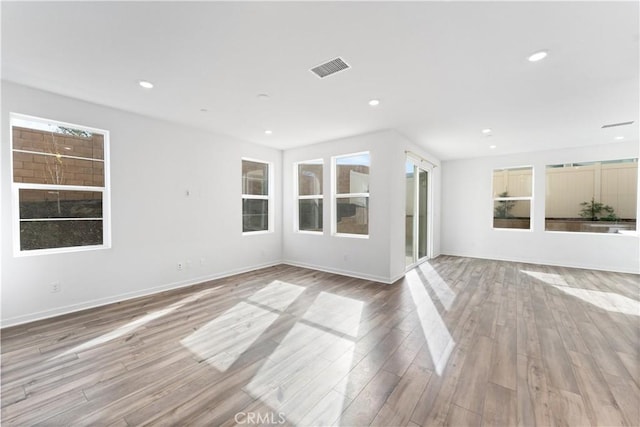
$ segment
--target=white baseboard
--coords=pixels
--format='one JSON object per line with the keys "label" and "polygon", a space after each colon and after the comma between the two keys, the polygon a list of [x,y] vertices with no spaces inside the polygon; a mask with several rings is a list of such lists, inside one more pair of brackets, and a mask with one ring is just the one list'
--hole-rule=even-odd
{"label": "white baseboard", "polygon": [[500,257],[480,256],[476,254],[454,253],[443,253],[440,255],[480,259],[513,262],[561,267],[591,270],[613,272],[633,274],[640,274],[640,271],[635,271],[628,269],[602,266],[578,264],[576,263],[559,263],[551,260],[539,259],[529,259],[525,257]]}
{"label": "white baseboard", "polygon": [[386,284],[392,284],[400,278],[404,276],[404,273],[397,278],[392,278],[373,275],[366,274],[358,272],[325,267],[307,263],[302,263],[295,261],[287,260],[283,260],[282,263],[288,265],[305,268],[341,275],[360,279],[369,280]]}
{"label": "white baseboard", "polygon": [[150,295],[169,290],[173,290],[235,275],[273,266],[282,264],[282,262],[278,261],[252,266],[246,267],[188,279],[141,290],[93,300],[77,304],[74,304],[53,309],[14,317],[3,320],[0,329],[54,317],[119,302]]}
{"label": "white baseboard", "polygon": [[201,276],[136,291],[65,306],[39,312],[14,317],[3,320],[0,325],[1,329],[72,313],[141,297],[147,296],[166,291],[186,287],[251,271],[283,264],[305,268],[367,280],[388,284],[392,284],[403,277],[404,273],[391,278],[338,269],[286,260],[272,262]]}

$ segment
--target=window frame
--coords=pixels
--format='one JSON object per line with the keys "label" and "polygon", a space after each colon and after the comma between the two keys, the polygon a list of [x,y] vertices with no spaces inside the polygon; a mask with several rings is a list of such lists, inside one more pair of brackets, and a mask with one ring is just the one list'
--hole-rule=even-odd
{"label": "window frame", "polygon": [[[273,183],[274,173],[273,169],[274,165],[273,162],[246,157],[241,157],[240,168],[240,181],[241,189],[240,189],[242,201],[247,200],[267,200],[267,226],[267,230],[244,231],[243,219],[244,215],[244,207],[241,211],[241,228],[243,236],[250,235],[268,234],[274,232],[274,204],[273,197],[274,181]],[[267,195],[256,195],[244,194],[242,179],[243,179],[242,170],[242,165],[245,161],[249,162],[265,164],[267,165],[267,174],[268,180],[267,191]]]}
{"label": "window frame", "polygon": [[[528,232],[534,232],[534,207],[535,185],[535,169],[533,165],[519,165],[521,166],[498,167],[492,169],[491,176],[491,229],[501,231]],[[516,169],[531,169],[531,196],[520,196],[498,197],[494,196],[494,178],[496,171],[518,170]],[[529,201],[529,228],[518,228],[496,227],[494,225],[495,218],[494,214],[495,210],[495,203],[500,201]]]}
{"label": "window frame", "polygon": [[[576,168],[594,166],[594,179],[593,198],[597,198],[601,202],[601,189],[595,186],[600,185],[602,178],[602,166],[609,164],[626,163],[631,164],[635,164],[637,177],[636,185],[640,184],[640,157],[606,158],[599,160],[571,161],[560,163],[551,163],[545,164],[545,180],[547,187],[549,184],[549,170],[569,168]],[[547,199],[548,193],[545,193],[544,220],[544,233],[561,234],[611,236],[622,236],[627,235],[623,232],[602,232],[579,230],[575,231],[569,230],[551,230],[547,228],[547,220],[557,220],[557,218],[547,216],[548,201]],[[620,219],[609,222],[605,220],[597,220],[599,225],[615,228],[626,221]],[[628,229],[632,233],[628,234],[632,236],[637,235],[639,230],[638,226],[638,205],[638,200],[636,200],[636,208],[635,229]],[[640,197],[640,193],[638,192],[640,187],[636,186],[636,197]],[[586,219],[582,222],[593,222]],[[621,229],[628,230],[622,226]],[[578,218],[569,218],[569,220],[574,219]]]}
{"label": "window frame", "polygon": [[[106,249],[111,249],[111,208],[110,163],[110,134],[108,130],[51,119],[24,114],[11,112],[9,123],[11,198],[13,255],[19,257],[78,252]],[[14,134],[14,120],[22,120],[49,125],[54,125],[101,134],[103,138],[103,159],[90,159],[85,157],[60,155],[65,158],[103,162],[104,183],[102,187],[58,184],[42,184],[18,182],[14,182]],[[28,222],[45,221],[77,221],[98,220],[102,221],[102,245],[85,245],[25,250],[21,249],[20,223],[24,222],[20,217],[20,194],[21,189],[32,190],[59,191],[77,191],[102,193],[102,218],[29,219]],[[15,150],[19,152],[41,155],[52,155],[50,154],[25,150]]]}
{"label": "window frame", "polygon": [[[324,181],[325,166],[323,157],[317,159],[307,160],[296,162],[294,164],[294,198],[295,202],[294,207],[294,232],[298,233],[316,235],[323,235],[325,230],[324,211],[324,192],[325,188]],[[320,194],[308,195],[299,195],[299,166],[306,164],[318,164],[322,166],[322,191]],[[321,231],[309,230],[300,230],[300,220],[299,216],[300,202],[302,200],[319,200],[323,201],[323,212],[321,213],[323,220],[323,227]]]}
{"label": "window frame", "polygon": [[[371,169],[372,158],[370,150],[365,150],[367,151],[355,152],[331,157],[331,234],[336,237],[343,237],[361,239],[369,239],[371,234],[370,223],[370,188],[368,193],[338,193],[337,184],[337,163],[338,159],[348,157],[354,157],[362,155],[369,155],[369,168]],[[340,198],[354,198],[359,197],[367,198],[367,224],[368,234],[341,233],[337,231],[337,200]]]}

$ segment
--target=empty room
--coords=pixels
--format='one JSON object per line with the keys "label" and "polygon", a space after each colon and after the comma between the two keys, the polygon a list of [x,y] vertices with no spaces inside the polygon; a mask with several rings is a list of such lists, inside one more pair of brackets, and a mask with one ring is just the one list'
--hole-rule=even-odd
{"label": "empty room", "polygon": [[638,231],[640,128],[640,4],[636,1],[219,2],[215,1],[58,2],[1,1],[0,291],[0,421],[7,426],[517,426],[640,426],[640,236]]}

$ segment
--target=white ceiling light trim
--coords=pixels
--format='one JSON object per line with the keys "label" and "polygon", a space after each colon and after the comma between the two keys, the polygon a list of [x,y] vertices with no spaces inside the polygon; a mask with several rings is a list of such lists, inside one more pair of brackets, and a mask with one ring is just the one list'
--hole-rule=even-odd
{"label": "white ceiling light trim", "polygon": [[377,99],[372,99],[367,103],[371,106],[378,106],[380,103],[381,102]]}
{"label": "white ceiling light trim", "polygon": [[154,84],[148,81],[144,80],[139,80],[138,83],[142,88],[148,89],[152,89],[154,86]]}
{"label": "white ceiling light trim", "polygon": [[536,52],[535,52],[528,57],[528,61],[533,62],[537,62],[541,60],[546,58],[548,55],[548,51],[546,50],[541,50]]}

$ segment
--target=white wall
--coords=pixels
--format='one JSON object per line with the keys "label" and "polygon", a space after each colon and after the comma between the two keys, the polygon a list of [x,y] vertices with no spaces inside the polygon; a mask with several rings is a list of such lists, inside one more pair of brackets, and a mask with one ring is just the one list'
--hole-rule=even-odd
{"label": "white wall", "polygon": [[[9,83],[2,82],[1,210],[1,317],[2,327],[184,285],[281,262],[282,240],[280,216],[281,162],[282,155],[280,151],[240,141],[230,137],[208,133]],[[109,130],[111,148],[112,249],[21,257],[13,257],[12,240],[9,112],[19,113]],[[241,235],[241,156],[273,162],[275,166],[275,197],[276,223],[274,233],[249,236]],[[61,282],[61,293],[49,293],[49,284],[55,281]],[[183,271],[177,271],[177,263],[191,261]]]}
{"label": "white wall", "polygon": [[[288,263],[390,283],[404,275],[405,219],[405,150],[411,150],[424,156],[428,156],[395,131],[382,131],[336,140],[285,151],[283,158],[283,260]],[[331,182],[330,173],[331,157],[369,150],[371,156],[370,189],[369,239],[332,236],[331,231]],[[320,235],[294,232],[294,212],[297,208],[294,192],[294,164],[301,161],[320,159],[324,159],[324,232]],[[439,252],[439,227],[436,225],[435,246]],[[434,186],[439,195],[439,178],[435,177]],[[438,213],[435,221],[439,221]]]}
{"label": "white wall", "polygon": [[[639,157],[637,141],[588,147],[443,162],[442,191],[442,254],[497,259],[636,273],[640,272],[640,244],[638,236],[611,234],[553,232],[544,232],[545,211],[544,207],[545,167],[549,164],[596,161]],[[492,220],[493,213],[491,181],[493,169],[528,165],[534,166],[534,190],[533,231],[511,230],[492,230]]]}

